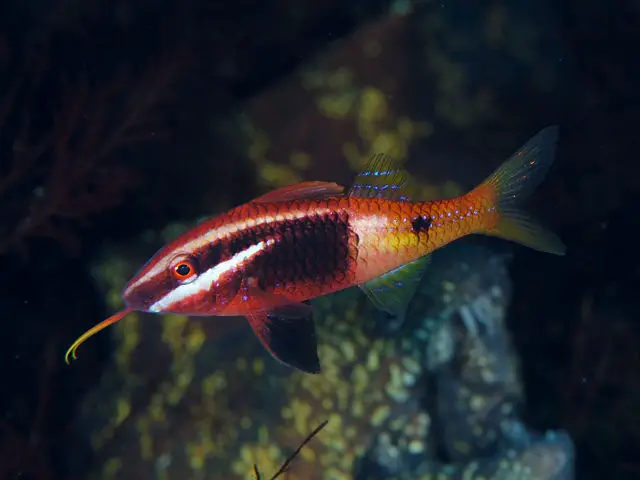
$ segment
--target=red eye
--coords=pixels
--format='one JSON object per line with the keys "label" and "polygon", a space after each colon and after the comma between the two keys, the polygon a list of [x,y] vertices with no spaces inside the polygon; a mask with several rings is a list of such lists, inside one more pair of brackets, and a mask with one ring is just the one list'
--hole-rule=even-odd
{"label": "red eye", "polygon": [[184,258],[179,258],[174,261],[171,267],[171,271],[173,275],[178,281],[183,282],[191,279],[195,277],[198,273],[195,262],[191,259],[182,257]]}

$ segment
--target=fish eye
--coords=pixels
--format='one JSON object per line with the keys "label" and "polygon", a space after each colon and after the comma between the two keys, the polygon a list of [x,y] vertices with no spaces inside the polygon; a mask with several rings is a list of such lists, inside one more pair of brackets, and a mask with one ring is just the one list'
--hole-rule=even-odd
{"label": "fish eye", "polygon": [[189,257],[180,256],[175,259],[171,264],[171,272],[174,278],[180,282],[186,282],[196,277],[198,273],[197,266],[195,260]]}

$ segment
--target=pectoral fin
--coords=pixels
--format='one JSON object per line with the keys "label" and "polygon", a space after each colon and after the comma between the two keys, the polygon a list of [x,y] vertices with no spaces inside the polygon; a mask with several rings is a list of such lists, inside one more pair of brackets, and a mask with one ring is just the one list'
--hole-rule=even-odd
{"label": "pectoral fin", "polygon": [[401,326],[404,321],[408,305],[414,296],[420,281],[430,260],[430,256],[425,256],[391,271],[373,280],[359,286],[376,307],[381,310],[390,314],[393,318],[389,319],[391,330],[395,329]]}
{"label": "pectoral fin", "polygon": [[[265,311],[246,316],[254,332],[272,356],[284,364],[297,369],[306,373],[315,374],[320,373],[321,369],[317,351],[317,343],[314,323],[309,306],[306,316],[296,317],[296,309],[301,312],[301,306],[306,304],[297,304],[292,310],[285,307],[278,308],[275,312]],[[277,311],[285,313],[289,317],[278,316]]]}

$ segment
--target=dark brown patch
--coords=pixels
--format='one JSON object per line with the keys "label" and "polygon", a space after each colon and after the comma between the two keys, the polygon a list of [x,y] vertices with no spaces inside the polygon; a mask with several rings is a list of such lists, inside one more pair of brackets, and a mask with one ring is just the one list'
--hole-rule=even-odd
{"label": "dark brown patch", "polygon": [[412,230],[417,233],[423,233],[427,231],[430,227],[432,221],[431,217],[424,215],[415,217],[412,221]]}
{"label": "dark brown patch", "polygon": [[295,284],[325,284],[331,282],[344,280],[350,267],[349,239],[353,236],[348,225],[348,215],[344,213],[330,213],[323,215],[311,214],[301,219],[276,221],[256,226],[237,233],[226,245],[224,257],[231,256],[261,241],[273,239],[276,243],[266,252],[256,257],[246,268],[244,275],[259,279],[260,288],[267,289],[280,286],[285,287]]}
{"label": "dark brown patch", "polygon": [[222,261],[226,248],[221,241],[216,241],[213,243],[209,244],[198,253],[198,268],[200,273],[207,271]]}

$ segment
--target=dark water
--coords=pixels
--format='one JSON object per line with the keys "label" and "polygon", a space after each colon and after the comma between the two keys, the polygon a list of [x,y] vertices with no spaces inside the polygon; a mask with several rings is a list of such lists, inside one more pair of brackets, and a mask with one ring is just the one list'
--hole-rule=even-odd
{"label": "dark water", "polygon": [[[640,4],[633,0],[599,2],[511,0],[484,2],[286,0],[218,2],[66,1],[54,2],[5,1],[0,10],[0,256],[2,319],[0,375],[0,477],[9,479],[134,478],[182,478],[165,472],[157,449],[150,460],[120,452],[142,441],[133,425],[180,363],[161,348],[160,317],[121,370],[113,369],[122,339],[106,331],[82,347],[79,361],[65,366],[62,355],[72,340],[119,305],[110,296],[169,237],[160,233],[168,226],[178,230],[276,186],[300,180],[326,180],[348,185],[358,169],[355,161],[380,148],[404,157],[418,184],[440,187],[440,195],[465,190],[483,178],[516,148],[547,124],[560,125],[556,164],[526,206],[564,239],[568,255],[560,258],[489,240],[486,247],[496,254],[511,253],[507,276],[511,291],[505,323],[519,362],[522,392],[518,421],[534,432],[565,431],[575,448],[575,474],[552,478],[640,478],[639,358],[640,312],[636,298],[640,277],[637,255],[639,170],[637,163],[640,66],[635,47],[640,33]],[[149,385],[125,401],[132,424],[112,433],[110,447],[98,447],[87,439],[104,430],[121,396],[136,380]],[[356,455],[347,477],[332,475],[318,459],[316,478],[383,478],[381,446]],[[174,405],[168,431],[149,435],[160,443],[175,434],[185,446],[197,437],[176,412],[190,410],[195,403],[187,396]],[[429,415],[444,424],[438,442],[446,444],[423,454],[442,464],[460,461],[447,447],[447,425],[455,425],[456,416]],[[211,461],[188,478],[219,478],[226,467]],[[508,447],[499,445],[467,455],[473,459],[495,458]],[[224,456],[240,459],[244,437],[230,444]],[[292,449],[303,436],[295,429],[279,447]],[[415,476],[422,471],[413,460],[401,465],[402,474]],[[233,326],[206,331],[208,338],[236,334]],[[109,477],[104,466],[115,459],[123,465]],[[261,416],[248,407],[246,413],[258,426]],[[211,372],[196,370],[194,385]],[[246,397],[240,387],[224,398]],[[468,278],[462,274],[452,283],[465,286]],[[374,467],[363,466],[372,454],[378,460]],[[489,478],[531,478],[493,474]],[[483,429],[495,425],[488,416]],[[166,369],[147,369],[156,362]]]}

